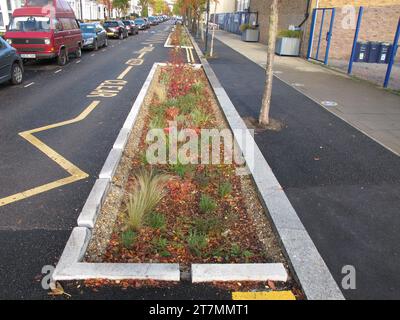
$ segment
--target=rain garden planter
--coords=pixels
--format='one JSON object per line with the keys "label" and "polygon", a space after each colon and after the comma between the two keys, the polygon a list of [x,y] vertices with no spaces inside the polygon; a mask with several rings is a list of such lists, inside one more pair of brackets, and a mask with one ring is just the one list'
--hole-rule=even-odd
{"label": "rain garden planter", "polygon": [[251,290],[265,289],[273,281],[279,282],[278,288],[293,289],[296,285],[288,273],[288,265],[260,199],[260,194],[249,171],[253,164],[241,156],[245,149],[248,155],[254,146],[254,140],[247,129],[237,129],[226,121],[226,117],[218,102],[218,88],[212,88],[202,66],[185,64],[179,49],[173,49],[169,64],[155,64],[135,102],[78,220],[78,226],[73,231],[53,275],[53,281],[84,280],[90,285],[100,280],[113,281],[147,280],[176,282],[188,278],[195,282],[211,282],[218,285],[247,288]]}

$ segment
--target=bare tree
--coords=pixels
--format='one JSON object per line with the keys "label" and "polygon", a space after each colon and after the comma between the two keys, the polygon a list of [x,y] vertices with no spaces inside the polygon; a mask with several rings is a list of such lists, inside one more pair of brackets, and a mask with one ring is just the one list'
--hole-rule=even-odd
{"label": "bare tree", "polygon": [[265,86],[261,109],[259,119],[259,124],[263,126],[269,125],[270,121],[270,116],[269,118],[271,100],[273,79],[273,66],[275,51],[275,44],[277,35],[278,21],[278,0],[272,0],[270,11],[269,26],[269,32],[267,53],[266,76]]}

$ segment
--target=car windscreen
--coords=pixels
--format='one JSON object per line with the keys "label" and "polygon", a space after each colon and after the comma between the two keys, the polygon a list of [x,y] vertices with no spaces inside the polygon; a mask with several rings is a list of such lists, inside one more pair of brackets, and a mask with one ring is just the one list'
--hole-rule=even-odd
{"label": "car windscreen", "polygon": [[135,24],[139,24],[140,25],[145,23],[144,20],[135,20]]}
{"label": "car windscreen", "polygon": [[132,24],[131,23],[130,21],[123,21],[124,25],[128,26]]}
{"label": "car windscreen", "polygon": [[81,23],[80,28],[81,29],[83,33],[95,33],[96,29],[95,25],[82,25]]}
{"label": "car windscreen", "polygon": [[106,27],[117,27],[119,26],[118,22],[114,21],[109,21],[111,22],[105,22],[104,25]]}
{"label": "car windscreen", "polygon": [[50,20],[50,18],[46,17],[41,17],[27,16],[25,17],[14,17],[10,23],[9,28],[10,31],[16,31],[31,32],[35,31],[48,32],[53,28],[54,29]]}

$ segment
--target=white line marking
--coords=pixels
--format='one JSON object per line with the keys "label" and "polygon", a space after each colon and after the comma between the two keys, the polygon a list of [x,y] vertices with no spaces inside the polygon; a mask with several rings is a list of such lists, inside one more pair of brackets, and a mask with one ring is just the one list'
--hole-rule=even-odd
{"label": "white line marking", "polygon": [[59,69],[54,72],[56,74],[62,71],[62,69]]}
{"label": "white line marking", "polygon": [[[91,54],[92,57],[96,55],[95,54]],[[104,49],[103,48],[103,50],[104,50]]]}
{"label": "white line marking", "polygon": [[82,61],[80,60],[76,61],[76,64],[78,64]]}
{"label": "white line marking", "polygon": [[33,82],[30,83],[24,86],[25,88],[29,87],[35,83]]}

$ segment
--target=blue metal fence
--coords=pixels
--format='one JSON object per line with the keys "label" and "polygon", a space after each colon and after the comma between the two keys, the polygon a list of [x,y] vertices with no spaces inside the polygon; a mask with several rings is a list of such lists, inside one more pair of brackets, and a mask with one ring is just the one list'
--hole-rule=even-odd
{"label": "blue metal fence", "polygon": [[[233,33],[241,35],[240,25],[247,23],[258,24],[258,13],[246,12],[237,12],[235,13],[224,13],[216,14],[215,20],[218,25],[220,29]],[[214,15],[211,15],[211,21],[214,21]]]}

